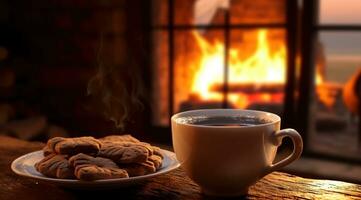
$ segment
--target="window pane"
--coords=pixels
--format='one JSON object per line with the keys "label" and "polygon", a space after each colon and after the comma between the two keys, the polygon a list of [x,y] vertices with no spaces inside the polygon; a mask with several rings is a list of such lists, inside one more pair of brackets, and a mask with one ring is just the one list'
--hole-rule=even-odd
{"label": "window pane", "polygon": [[175,24],[194,24],[198,25],[203,24],[224,24],[224,8],[228,7],[230,12],[231,20],[231,24],[258,23],[285,23],[285,0],[221,0],[217,1],[203,0],[175,0]]}
{"label": "window pane", "polygon": [[359,0],[342,0],[344,1],[336,0],[320,0],[320,23],[323,24],[361,24],[361,1]]}
{"label": "window pane", "polygon": [[361,32],[320,32],[319,37],[320,41],[317,45],[317,54],[316,59],[317,71],[316,86],[312,109],[311,110],[312,114],[310,137],[310,145],[311,149],[323,153],[361,160],[361,156],[359,152],[358,139],[358,125],[360,119],[357,115],[353,101],[355,93],[354,87],[349,87],[349,85],[357,74],[361,73]]}
{"label": "window pane", "polygon": [[175,44],[175,58],[174,79],[175,83],[174,94],[174,111],[177,112],[193,109],[212,108],[222,108],[223,96],[222,91],[211,91],[210,88],[214,84],[223,83],[223,69],[224,48],[222,46],[224,42],[223,31],[215,30],[205,32],[191,31],[176,31]]}
{"label": "window pane", "polygon": [[[208,2],[210,1],[204,0],[175,0],[175,23],[176,25],[185,24],[191,25],[210,24],[222,24],[224,23],[224,19],[223,10],[219,9],[217,5],[213,5]],[[196,2],[200,2],[197,5],[196,7]],[[218,2],[216,1],[211,1],[214,2]]]}
{"label": "window pane", "polygon": [[284,85],[286,82],[286,60],[285,29],[254,29],[252,30],[235,30],[231,32],[231,45],[229,61],[228,102],[234,108],[238,108],[260,110],[272,112],[281,115],[283,110],[284,90]]}
{"label": "window pane", "polygon": [[286,4],[286,0],[271,0],[273,1],[267,0],[231,0],[231,22],[236,24],[243,23],[285,23]]}
{"label": "window pane", "polygon": [[356,70],[361,68],[361,32],[343,32],[339,31],[337,32],[320,32],[320,38],[321,42],[324,46],[326,57],[326,65],[325,72],[327,75],[327,79],[339,83],[344,83],[351,77],[348,77],[356,71]]}

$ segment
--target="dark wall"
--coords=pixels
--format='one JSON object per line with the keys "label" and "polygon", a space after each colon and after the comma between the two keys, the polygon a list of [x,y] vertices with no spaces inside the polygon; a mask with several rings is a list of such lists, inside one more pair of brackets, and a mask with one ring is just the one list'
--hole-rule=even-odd
{"label": "dark wall", "polygon": [[[141,76],[141,80],[147,81],[147,71],[145,54],[147,47],[144,14],[141,1],[111,0],[101,1],[91,0],[48,0],[28,1],[24,0],[14,1],[7,0],[0,3],[1,10],[0,21],[1,26],[0,37],[0,46],[5,47],[8,53],[5,59],[0,60],[0,79],[9,81],[2,86],[0,81],[0,104],[10,104],[15,109],[16,113],[11,120],[21,119],[38,115],[45,115],[51,122],[62,126],[77,135],[108,134],[108,132],[118,132],[113,123],[105,119],[87,95],[87,84],[89,80],[97,71],[97,66],[100,60],[110,64],[128,68],[135,71]],[[137,131],[144,123],[146,116],[141,112],[128,122],[126,128]],[[145,95],[143,101],[147,104]],[[137,54],[141,56],[137,60]]]}

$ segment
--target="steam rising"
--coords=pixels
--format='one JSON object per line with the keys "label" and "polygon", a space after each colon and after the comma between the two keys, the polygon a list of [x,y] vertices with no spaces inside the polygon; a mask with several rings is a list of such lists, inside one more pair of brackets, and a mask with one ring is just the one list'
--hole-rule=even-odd
{"label": "steam rising", "polygon": [[140,100],[142,93],[141,81],[139,74],[134,67],[126,66],[125,64],[119,65],[104,63],[102,57],[102,41],[97,58],[98,66],[98,70],[96,74],[88,83],[87,92],[94,100],[98,109],[109,119],[114,122],[117,128],[124,129],[125,123],[134,112],[142,108],[143,106]]}

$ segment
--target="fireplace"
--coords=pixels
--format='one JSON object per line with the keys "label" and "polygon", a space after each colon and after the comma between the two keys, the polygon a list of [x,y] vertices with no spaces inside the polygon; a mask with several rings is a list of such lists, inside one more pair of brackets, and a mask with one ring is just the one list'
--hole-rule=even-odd
{"label": "fireplace", "polygon": [[[157,94],[153,100],[155,109],[152,122],[159,125],[168,125],[169,117],[173,113],[192,109],[211,108],[233,108],[262,109],[281,114],[285,95],[287,53],[286,46],[286,1],[271,2],[258,0],[259,1],[230,1],[226,8],[215,8],[212,16],[202,16],[202,1],[157,1],[153,4],[154,14],[154,58],[153,62],[154,72],[154,90]],[[209,19],[205,23],[204,19]]]}
{"label": "fireplace", "polygon": [[[336,148],[349,143],[340,144],[338,138],[342,138],[343,141],[357,141],[358,117],[354,118],[343,99],[343,88],[346,82],[357,70],[347,73],[341,83],[332,78],[338,72],[331,69],[333,64],[329,60],[329,45],[322,33],[316,32],[324,26],[318,19],[320,7],[327,3],[302,1],[234,0],[205,3],[200,0],[160,0],[152,2],[152,60],[151,64],[152,74],[152,100],[150,104],[152,109],[151,121],[153,126],[168,127],[170,116],[175,113],[192,109],[215,108],[234,108],[263,110],[279,114],[283,120],[283,126],[298,128],[306,141],[306,153],[339,157],[352,154],[348,158],[360,160],[359,151],[360,145],[354,142],[351,150],[342,152]],[[342,133],[335,135],[336,130]]]}

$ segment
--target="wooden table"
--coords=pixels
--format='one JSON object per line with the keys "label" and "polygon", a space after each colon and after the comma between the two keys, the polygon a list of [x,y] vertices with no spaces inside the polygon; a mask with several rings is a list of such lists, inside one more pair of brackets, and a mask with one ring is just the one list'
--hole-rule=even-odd
{"label": "wooden table", "polygon": [[[44,199],[48,200],[55,199],[84,199],[88,198],[95,199],[175,199],[218,199],[204,196],[200,193],[200,188],[187,177],[182,169],[178,169],[170,173],[153,178],[146,182],[131,187],[114,190],[102,191],[78,191],[60,188],[53,185],[38,182],[18,176],[11,171],[10,164],[17,157],[32,151],[41,149],[44,144],[33,142],[27,142],[7,137],[0,136],[0,200],[20,200],[24,199],[29,200],[34,199],[39,200]],[[337,181],[307,179],[284,173],[275,172],[262,179],[250,188],[248,196],[236,198],[237,199],[338,199],[361,199],[361,185]]]}

